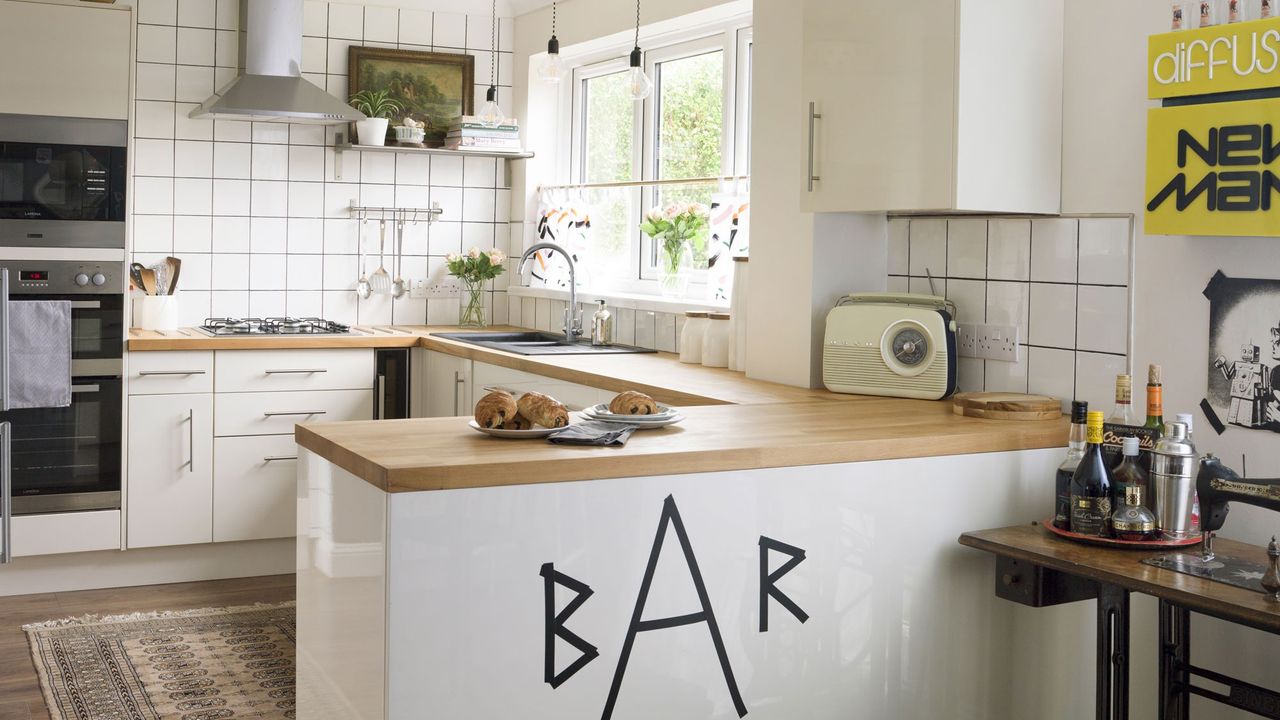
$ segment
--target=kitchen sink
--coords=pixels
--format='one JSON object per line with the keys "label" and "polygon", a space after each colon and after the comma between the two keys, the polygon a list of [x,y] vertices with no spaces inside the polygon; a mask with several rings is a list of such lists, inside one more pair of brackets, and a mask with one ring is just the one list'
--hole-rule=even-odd
{"label": "kitchen sink", "polygon": [[626,345],[593,346],[588,339],[581,339],[574,343],[567,342],[563,334],[547,332],[529,331],[525,332],[475,332],[439,333],[434,336],[486,348],[524,355],[622,354],[641,353],[653,353],[655,350]]}

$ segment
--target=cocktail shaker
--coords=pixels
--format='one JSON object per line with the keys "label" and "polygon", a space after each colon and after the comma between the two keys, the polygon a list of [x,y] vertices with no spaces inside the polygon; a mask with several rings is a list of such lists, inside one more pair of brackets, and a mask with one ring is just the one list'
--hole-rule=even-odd
{"label": "cocktail shaker", "polygon": [[1153,452],[1151,482],[1154,495],[1154,506],[1158,528],[1164,538],[1180,540],[1191,537],[1193,530],[1192,522],[1195,493],[1195,480],[1198,467],[1198,459],[1194,446],[1187,440],[1187,427],[1184,423],[1173,422],[1165,425],[1165,434],[1157,444]]}

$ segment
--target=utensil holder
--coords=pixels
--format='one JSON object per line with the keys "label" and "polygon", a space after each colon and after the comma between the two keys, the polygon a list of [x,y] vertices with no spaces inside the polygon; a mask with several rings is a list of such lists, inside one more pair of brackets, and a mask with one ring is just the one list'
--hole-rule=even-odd
{"label": "utensil holder", "polygon": [[168,330],[177,329],[179,325],[179,295],[153,296],[149,295],[141,295],[133,298],[132,305],[132,324],[135,328],[147,330]]}

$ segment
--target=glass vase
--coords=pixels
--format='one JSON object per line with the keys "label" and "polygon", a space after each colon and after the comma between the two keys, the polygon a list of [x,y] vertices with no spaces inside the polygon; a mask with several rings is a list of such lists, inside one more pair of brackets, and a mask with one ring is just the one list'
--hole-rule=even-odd
{"label": "glass vase", "polygon": [[694,252],[693,247],[686,240],[678,243],[662,242],[659,253],[659,269],[661,289],[661,296],[670,298],[682,298],[686,296],[693,268]]}
{"label": "glass vase", "polygon": [[483,328],[488,326],[484,297],[485,280],[469,280],[463,279],[460,300],[459,320],[458,325],[462,328]]}

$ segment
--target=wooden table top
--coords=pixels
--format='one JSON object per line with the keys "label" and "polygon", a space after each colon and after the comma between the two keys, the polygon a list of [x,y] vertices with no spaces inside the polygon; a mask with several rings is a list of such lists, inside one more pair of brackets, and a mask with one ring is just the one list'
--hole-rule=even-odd
{"label": "wooden table top", "polygon": [[[1280,634],[1280,603],[1269,600],[1261,593],[1141,563],[1144,559],[1174,552],[1199,552],[1199,547],[1153,551],[1124,550],[1082,544],[1059,538],[1035,523],[965,533],[959,537],[960,544],[992,553],[1165,599],[1194,611]],[[1214,548],[1217,553],[1246,559],[1265,564],[1267,557],[1265,548],[1221,538],[1214,538]]]}

